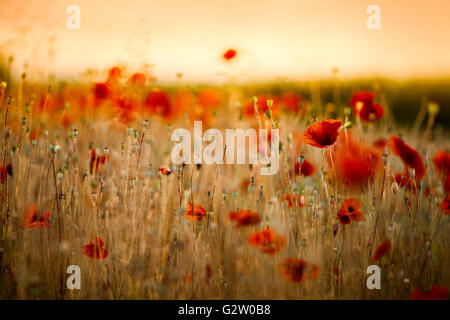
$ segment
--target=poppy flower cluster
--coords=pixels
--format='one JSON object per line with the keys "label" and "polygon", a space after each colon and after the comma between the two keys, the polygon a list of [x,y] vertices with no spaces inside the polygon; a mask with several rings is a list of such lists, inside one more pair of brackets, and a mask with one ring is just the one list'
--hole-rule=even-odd
{"label": "poppy flower cluster", "polygon": [[339,132],[342,122],[339,120],[329,119],[331,120],[320,121],[322,122],[316,122],[312,124],[304,131],[303,136],[303,142],[318,148],[325,148],[329,146],[334,144],[338,138]]}
{"label": "poppy flower cluster", "polygon": [[308,279],[312,280],[317,278],[319,274],[320,269],[317,265],[306,261],[302,259],[299,259],[288,257],[281,263],[278,266],[280,270],[282,277],[288,281],[294,283],[299,283],[303,282]]}
{"label": "poppy flower cluster", "polygon": [[278,253],[285,245],[285,238],[281,235],[277,234],[273,228],[266,228],[262,230],[254,233],[248,238],[249,245],[260,250],[265,253],[271,255]]}
{"label": "poppy flower cluster", "polygon": [[91,241],[87,244],[82,246],[83,254],[88,257],[92,259],[103,259],[107,258],[109,252],[105,249],[105,245],[103,240],[95,235],[94,237],[94,241]]}
{"label": "poppy flower cluster", "polygon": [[415,170],[415,180],[418,181],[422,180],[426,173],[426,168],[423,160],[419,152],[414,149],[408,145],[402,140],[396,136],[392,136],[388,141],[388,145],[392,153],[397,156],[402,160],[405,166],[405,173],[410,168]]}
{"label": "poppy flower cluster", "polygon": [[374,103],[375,95],[371,92],[358,92],[353,94],[350,104],[354,109],[355,115],[360,117],[363,121],[368,122],[372,122],[377,121],[383,117],[384,113],[383,107],[380,104]]}
{"label": "poppy flower cluster", "polygon": [[42,214],[40,214],[36,205],[32,205],[27,208],[27,209],[22,215],[21,223],[22,227],[37,230],[41,229],[45,227],[50,229],[50,222],[49,220],[51,216],[51,212],[47,211]]}
{"label": "poppy flower cluster", "polygon": [[337,216],[339,220],[340,224],[350,224],[352,220],[353,221],[359,222],[365,220],[364,215],[360,212],[360,208],[362,204],[360,200],[355,198],[347,198],[343,203],[339,211],[338,212]]}
{"label": "poppy flower cluster", "polygon": [[204,208],[199,205],[194,204],[191,202],[190,201],[187,205],[185,214],[188,219],[192,221],[199,221],[205,216],[206,212]]}
{"label": "poppy flower cluster", "polygon": [[240,209],[237,210],[239,211],[234,211],[229,213],[229,218],[230,220],[235,222],[237,227],[247,226],[252,225],[258,224],[261,220],[259,213],[248,210]]}

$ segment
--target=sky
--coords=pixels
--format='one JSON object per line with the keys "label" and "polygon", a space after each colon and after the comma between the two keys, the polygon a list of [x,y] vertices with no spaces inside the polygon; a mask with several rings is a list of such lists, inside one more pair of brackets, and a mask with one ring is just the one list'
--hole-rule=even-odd
{"label": "sky", "polygon": [[[254,81],[291,80],[330,77],[333,66],[339,68],[342,78],[349,78],[378,76],[391,78],[438,77],[450,75],[450,0],[258,0],[81,0],[0,0],[0,53],[3,57],[14,56],[13,70],[18,74],[25,70],[32,77],[45,78],[52,74],[61,79],[79,78],[88,69],[95,70],[94,76],[101,77],[108,68],[115,65],[124,66],[127,73],[145,71],[164,82],[175,81],[177,73],[182,73],[184,81],[191,82]],[[69,14],[65,12],[69,5],[78,5],[81,11],[80,30],[69,30],[66,25]],[[381,30],[369,30],[366,24],[369,14],[365,11],[370,4],[380,7]],[[239,52],[235,60],[228,64],[220,57],[230,47]]]}

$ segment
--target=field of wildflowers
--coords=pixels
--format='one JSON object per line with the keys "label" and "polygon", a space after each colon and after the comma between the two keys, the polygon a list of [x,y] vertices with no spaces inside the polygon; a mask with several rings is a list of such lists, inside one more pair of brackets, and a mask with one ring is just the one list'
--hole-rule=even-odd
{"label": "field of wildflowers", "polygon": [[[2,80],[0,91],[1,128],[0,261],[0,299],[448,299],[450,281],[450,222],[450,140],[445,130],[436,130],[434,120],[444,106],[424,101],[413,126],[399,127],[382,86],[375,86],[373,90],[354,90],[349,97],[341,96],[336,81],[331,100],[323,99],[316,84],[304,96],[293,90],[280,90],[276,93],[232,84],[207,87],[184,86],[180,75],[180,85],[169,88],[161,87],[146,73],[128,74],[119,67],[112,67],[102,82],[45,84],[28,81],[25,73],[18,82]],[[203,129],[252,128],[280,129],[279,169],[275,175],[260,175],[258,165],[206,164],[172,164],[172,132],[179,127],[192,130],[194,121],[202,121]],[[81,289],[71,290],[67,286],[67,267],[77,265],[81,272]],[[368,289],[366,269],[373,264],[380,268],[380,289]],[[239,53],[232,49],[223,53],[224,64],[231,62]]]}

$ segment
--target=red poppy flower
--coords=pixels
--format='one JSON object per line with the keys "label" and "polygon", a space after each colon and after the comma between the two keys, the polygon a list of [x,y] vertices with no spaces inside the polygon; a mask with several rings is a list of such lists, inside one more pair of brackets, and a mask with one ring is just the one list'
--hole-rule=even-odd
{"label": "red poppy flower", "polygon": [[383,107],[380,105],[373,102],[375,97],[373,93],[369,92],[358,92],[352,95],[350,104],[355,109],[355,115],[360,117],[364,121],[369,122],[376,121],[383,117],[384,113]]}
{"label": "red poppy flower", "polygon": [[441,206],[442,210],[443,208],[444,213],[448,215],[449,213],[450,215],[450,195],[449,195],[442,201]]}
{"label": "red poppy flower", "polygon": [[283,248],[285,243],[285,239],[283,236],[279,235],[271,228],[267,228],[260,231],[254,233],[249,237],[248,241],[251,246],[259,249],[264,253],[272,255],[277,253]]}
{"label": "red poppy flower", "polygon": [[409,172],[410,171],[407,171],[403,173],[405,174],[398,173],[394,174],[394,176],[396,183],[401,187],[405,187],[405,185],[408,189],[409,190],[413,190],[415,193],[417,190],[417,184],[415,184],[413,179],[411,179]]}
{"label": "red poppy flower", "polygon": [[415,180],[422,180],[426,172],[426,168],[424,164],[423,160],[421,156],[418,152],[408,145],[406,143],[396,136],[392,136],[388,141],[388,145],[393,154],[398,156],[403,160],[405,167],[405,171],[408,167],[415,170]]}
{"label": "red poppy flower", "polygon": [[226,60],[230,60],[234,58],[237,54],[236,50],[233,49],[229,49],[223,54],[223,58]]}
{"label": "red poppy flower", "polygon": [[302,259],[299,259],[288,257],[280,264],[278,266],[284,279],[290,282],[294,283],[298,283],[303,282],[308,279],[312,280],[317,278],[319,274],[319,270],[320,270],[318,266],[312,263],[306,261]]}
{"label": "red poppy flower", "polygon": [[159,172],[163,175],[170,175],[172,171],[170,168],[163,166],[162,165],[159,169]]}
{"label": "red poppy flower", "polygon": [[383,138],[380,138],[374,141],[374,146],[379,149],[382,150],[384,150],[387,144],[387,140]]}
{"label": "red poppy flower", "polygon": [[333,269],[333,273],[336,279],[336,283],[339,283],[337,282],[342,281],[342,276],[339,266],[334,266]]}
{"label": "red poppy flower", "polygon": [[119,67],[115,66],[116,67],[111,68],[108,73],[108,78],[106,82],[109,83],[114,84],[118,84],[119,82],[120,76],[121,78],[122,73],[121,69]]}
{"label": "red poppy flower", "polygon": [[213,273],[212,270],[211,265],[209,264],[207,264],[205,268],[206,278],[206,279],[210,279],[211,278]]}
{"label": "red poppy flower", "polygon": [[0,165],[0,181],[2,184],[6,181],[7,177],[7,167],[2,165]]}
{"label": "red poppy flower", "polygon": [[362,92],[357,92],[353,94],[351,98],[350,104],[355,110],[355,112],[357,115],[364,105],[372,104],[374,99],[375,98],[374,93],[361,91]]}
{"label": "red poppy flower", "polygon": [[95,83],[93,87],[94,96],[97,101],[99,102],[109,97],[111,91],[108,85],[104,83]]}
{"label": "red poppy flower", "polygon": [[91,241],[87,244],[82,246],[83,252],[84,255],[89,257],[92,259],[103,259],[107,258],[109,252],[105,249],[105,245],[103,240],[95,235],[94,238],[96,239],[93,241]]}
{"label": "red poppy flower", "polygon": [[336,174],[338,180],[343,182],[344,185],[355,188],[364,187],[368,185],[373,179],[382,167],[382,154],[378,149],[360,144],[353,139],[352,135],[348,134],[347,137],[341,133],[341,137],[332,149],[330,164],[334,167]]}
{"label": "red poppy flower", "polygon": [[315,147],[324,148],[334,144],[336,142],[342,122],[339,120],[335,120],[331,119],[320,122],[316,122],[311,125],[304,131],[303,136],[303,140],[305,144],[309,144]]}
{"label": "red poppy flower", "polygon": [[250,211],[250,210],[239,209],[238,211],[230,212],[229,215],[230,220],[235,221],[236,221],[236,226],[239,227],[258,224],[261,220],[259,213]]}
{"label": "red poppy flower", "polygon": [[414,290],[411,294],[411,300],[446,300],[450,298],[448,288],[441,286],[434,285],[431,289],[424,292],[418,289]]}
{"label": "red poppy flower", "polygon": [[147,106],[147,110],[152,114],[156,115],[161,116],[166,119],[170,118],[173,114],[173,112],[169,95],[166,91],[158,90],[157,91],[153,91],[148,94],[145,101],[145,105]]}
{"label": "red poppy flower", "polygon": [[[256,105],[261,121],[264,119],[264,115],[269,108],[267,102],[269,100],[273,100],[271,110],[273,116],[276,116],[279,112],[279,107],[278,98],[272,95],[260,95],[257,100]],[[243,116],[247,118],[255,118],[255,108],[251,98],[243,106]]]}
{"label": "red poppy flower", "polygon": [[440,175],[447,175],[450,171],[450,152],[446,151],[438,151],[434,154],[433,161],[434,165],[437,173]]}
{"label": "red poppy flower", "polygon": [[22,218],[21,221],[22,227],[37,230],[41,229],[45,227],[50,228],[50,223],[49,219],[51,215],[50,211],[46,211],[45,213],[41,214],[39,214],[38,209],[36,205],[32,205],[28,207],[28,209],[22,214]]}
{"label": "red poppy flower", "polygon": [[355,198],[347,198],[343,203],[339,211],[338,212],[337,216],[341,224],[350,224],[351,221],[364,221],[365,219],[361,212],[360,213],[360,208],[362,204],[360,200]]}
{"label": "red poppy flower", "polygon": [[288,111],[293,112],[297,114],[300,113],[305,114],[307,110],[308,106],[306,99],[295,93],[290,92],[286,92],[282,94],[280,98],[280,102],[286,111]]}
{"label": "red poppy flower", "polygon": [[447,194],[448,193],[450,192],[450,152],[448,151],[437,151],[434,156],[433,161],[437,174],[445,179],[444,184],[444,190]]}
{"label": "red poppy flower", "polygon": [[295,202],[296,203],[297,203],[299,208],[302,208],[303,206],[304,205],[302,196],[296,196],[295,194],[289,195],[291,194],[286,194],[284,199],[286,200],[289,208],[293,208]]}
{"label": "red poppy flower", "polygon": [[301,167],[299,161],[296,161],[295,166],[295,174],[298,175],[302,175],[306,177],[314,174],[316,170],[315,167],[312,163],[307,160],[303,160]]}
{"label": "red poppy flower", "polygon": [[382,257],[390,251],[392,247],[391,242],[388,240],[387,240],[384,242],[377,248],[375,253],[372,258],[375,261],[379,260]]}
{"label": "red poppy flower", "polygon": [[198,205],[194,205],[190,202],[186,204],[188,205],[187,206],[185,214],[188,219],[192,221],[197,221],[201,220],[206,213],[205,209]]}
{"label": "red poppy flower", "polygon": [[201,106],[207,108],[212,108],[216,107],[221,103],[221,99],[222,99],[220,94],[217,90],[209,89],[203,89],[198,92],[197,97],[197,103]]}
{"label": "red poppy flower", "polygon": [[362,108],[359,113],[360,118],[366,122],[370,122],[377,121],[383,117],[384,113],[383,107],[381,105],[377,104],[364,104]]}

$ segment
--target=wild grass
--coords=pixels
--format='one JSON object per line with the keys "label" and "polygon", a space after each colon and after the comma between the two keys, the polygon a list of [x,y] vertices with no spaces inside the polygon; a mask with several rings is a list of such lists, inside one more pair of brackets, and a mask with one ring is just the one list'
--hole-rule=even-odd
{"label": "wild grass", "polygon": [[[434,285],[450,286],[449,218],[440,207],[443,197],[442,183],[432,166],[434,151],[449,149],[450,141],[445,132],[434,130],[433,123],[407,130],[396,128],[387,103],[385,117],[375,124],[367,125],[350,116],[352,134],[361,142],[372,144],[375,139],[399,134],[423,155],[428,171],[418,193],[394,183],[393,174],[403,170],[402,162],[385,148],[384,169],[366,187],[355,190],[347,188],[337,179],[325,157],[329,149],[319,150],[310,146],[298,144],[298,138],[315,117],[323,120],[332,117],[345,120],[344,101],[326,109],[318,91],[312,94],[311,113],[304,115],[273,115],[280,127],[280,168],[275,176],[260,176],[258,165],[172,165],[170,155],[174,143],[169,140],[175,128],[192,129],[193,120],[183,115],[168,122],[156,116],[140,113],[134,121],[126,125],[114,118],[109,103],[83,109],[75,102],[46,112],[46,98],[60,95],[69,99],[60,89],[41,90],[39,86],[23,82],[9,89],[10,100],[3,89],[1,99],[1,149],[3,165],[11,164],[13,171],[1,185],[0,240],[0,298],[5,299],[408,299],[415,288],[425,290]],[[225,96],[209,125],[215,128],[248,128],[254,125],[254,119],[241,119],[238,105],[252,96],[247,90],[232,86],[217,88]],[[318,265],[321,270],[317,279],[294,283],[283,280],[278,265],[287,257],[297,257]],[[286,238],[285,247],[277,255],[267,255],[248,245],[249,234],[269,225]],[[340,226],[336,215],[343,201],[350,196],[362,199],[365,221]],[[33,230],[21,226],[22,214],[35,203],[40,212],[51,211],[51,227]],[[260,213],[262,220],[258,225],[236,228],[227,216],[238,207]],[[103,239],[109,254],[106,259],[93,260],[83,254],[82,247],[96,235]],[[311,177],[289,175],[300,155],[315,164],[318,173]],[[68,265],[78,265],[81,270],[81,290],[69,290],[66,286]],[[381,290],[369,290],[366,285],[368,266],[373,264],[381,268]],[[192,222],[185,217],[186,204],[192,201],[207,210],[203,220]],[[391,240],[393,250],[376,262],[371,259],[377,246],[386,240]],[[90,172],[91,149],[108,157],[106,163]],[[304,205],[288,208],[285,193],[293,193],[302,197]],[[66,108],[76,116],[70,126],[61,126],[59,119]],[[158,168],[162,165],[172,167],[172,175],[159,175]],[[36,126],[42,130],[35,140],[30,135]],[[43,111],[37,111],[38,101],[43,101]],[[70,101],[78,101],[73,93]],[[335,267],[341,271],[337,277]]]}

